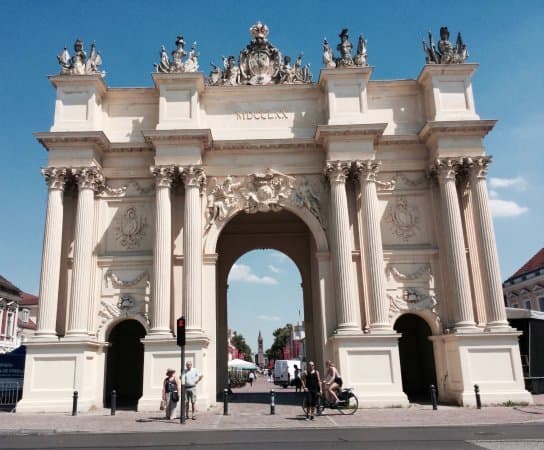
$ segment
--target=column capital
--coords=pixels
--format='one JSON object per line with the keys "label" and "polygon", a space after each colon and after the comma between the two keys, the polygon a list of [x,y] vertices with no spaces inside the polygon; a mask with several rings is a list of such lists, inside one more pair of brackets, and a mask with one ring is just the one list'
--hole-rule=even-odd
{"label": "column capital", "polygon": [[377,174],[381,165],[381,161],[371,160],[366,160],[362,161],[356,160],[353,164],[354,171],[357,178],[361,181],[375,182]]}
{"label": "column capital", "polygon": [[471,179],[481,179],[485,180],[487,176],[488,167],[492,160],[492,156],[482,156],[474,158],[470,157],[465,158],[463,166]]}
{"label": "column capital", "polygon": [[93,166],[89,167],[73,168],[72,170],[72,174],[75,178],[78,185],[79,190],[85,189],[89,189],[94,191],[98,191],[105,186],[105,180],[100,168]]}
{"label": "column capital", "polygon": [[68,171],[67,167],[47,167],[41,169],[41,173],[44,177],[47,184],[50,190],[59,190],[63,191],[65,187],[67,179]]}
{"label": "column capital", "polygon": [[437,178],[440,183],[453,180],[454,181],[457,174],[462,167],[463,162],[463,158],[439,158],[434,161],[429,170],[431,174]]}
{"label": "column capital", "polygon": [[325,166],[324,173],[328,178],[331,184],[333,183],[344,184],[348,177],[351,165],[351,161],[327,161]]}
{"label": "column capital", "polygon": [[197,187],[201,190],[205,186],[206,182],[206,176],[203,168],[196,166],[179,166],[179,172],[186,188],[189,187]]}
{"label": "column capital", "polygon": [[165,187],[170,188],[174,180],[175,172],[175,166],[171,165],[166,165],[162,166],[153,166],[149,169],[156,180],[156,187]]}

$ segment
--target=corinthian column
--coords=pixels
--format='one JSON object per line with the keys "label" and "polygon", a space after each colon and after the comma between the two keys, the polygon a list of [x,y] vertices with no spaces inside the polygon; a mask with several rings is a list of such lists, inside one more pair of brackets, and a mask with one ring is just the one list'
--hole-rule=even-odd
{"label": "corinthian column", "polygon": [[185,188],[184,228],[183,237],[184,265],[184,279],[183,288],[184,310],[186,318],[186,325],[188,332],[202,332],[202,266],[203,262],[202,249],[202,214],[200,192],[205,183],[206,179],[203,169],[196,167],[190,166],[180,169]]}
{"label": "corinthian column", "polygon": [[490,329],[499,328],[509,328],[503,301],[503,294],[498,257],[494,232],[489,204],[486,180],[487,170],[491,156],[476,158],[467,158],[465,165],[469,173],[470,187],[473,199],[475,225],[478,242],[478,251],[480,263],[481,275],[484,290],[487,320],[487,325]]}
{"label": "corinthian column", "polygon": [[175,166],[157,166],[150,169],[156,180],[155,217],[155,232],[153,270],[152,297],[151,334],[156,335],[172,335],[170,325],[171,277],[172,246],[171,225],[171,201],[170,192],[175,172]]}
{"label": "corinthian column", "polygon": [[384,262],[377,193],[375,182],[380,163],[372,160],[355,162],[355,168],[360,182],[361,194],[361,203],[363,219],[363,237],[365,248],[365,264],[368,283],[371,309],[370,320],[370,330],[388,330],[392,328],[388,319],[389,305],[386,295],[384,272]]}
{"label": "corinthian column", "polygon": [[455,307],[455,327],[460,330],[466,328],[470,329],[475,327],[474,317],[472,307],[470,283],[461,216],[455,180],[459,164],[457,160],[451,159],[438,159],[432,169],[439,181],[441,205],[444,228],[443,232],[446,245],[448,260],[447,265],[450,269],[451,285],[452,290],[450,294]]}
{"label": "corinthian column", "polygon": [[38,314],[36,336],[41,337],[56,337],[56,320],[58,299],[62,237],[63,213],[63,195],[66,181],[67,169],[63,168],[48,167],[41,171],[48,185],[48,197],[42,257],[42,264],[39,295],[40,303]]}
{"label": "corinthian column", "polygon": [[331,241],[332,247],[334,276],[336,289],[337,331],[361,331],[359,306],[355,288],[356,284],[352,264],[352,253],[351,248],[347,197],[345,184],[349,172],[350,162],[327,162],[325,172],[330,182],[331,194]]}
{"label": "corinthian column", "polygon": [[78,185],[78,193],[73,264],[73,269],[68,327],[66,336],[81,337],[88,335],[88,306],[90,302],[91,286],[93,241],[94,219],[94,193],[105,183],[102,175],[97,167],[86,167],[72,170]]}

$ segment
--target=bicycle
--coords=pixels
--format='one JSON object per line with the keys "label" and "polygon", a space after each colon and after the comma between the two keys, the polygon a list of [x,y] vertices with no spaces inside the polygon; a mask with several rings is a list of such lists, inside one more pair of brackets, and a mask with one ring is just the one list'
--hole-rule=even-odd
{"label": "bicycle", "polygon": [[[340,402],[336,403],[330,403],[323,395],[319,395],[317,400],[316,411],[317,415],[322,415],[325,408],[338,410],[342,415],[353,415],[358,409],[358,399],[352,388],[343,388],[338,396]],[[302,403],[302,408],[305,414],[308,415],[307,397],[305,394]]]}

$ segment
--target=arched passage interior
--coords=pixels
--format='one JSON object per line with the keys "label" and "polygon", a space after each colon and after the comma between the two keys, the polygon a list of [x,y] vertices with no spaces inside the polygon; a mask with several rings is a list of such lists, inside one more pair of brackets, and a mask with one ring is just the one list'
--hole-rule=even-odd
{"label": "arched passage interior", "polygon": [[429,400],[429,389],[431,384],[436,385],[436,374],[434,360],[433,346],[429,338],[432,334],[431,329],[427,323],[420,317],[414,314],[403,314],[395,323],[394,328],[397,332],[403,334],[399,340],[399,348],[401,369],[403,390],[411,401]]}
{"label": "arched passage interior", "polygon": [[107,351],[105,402],[106,407],[110,406],[111,393],[115,388],[117,395],[117,406],[127,408],[136,408],[138,400],[142,396],[143,384],[143,364],[144,350],[141,340],[146,334],[145,329],[138,320],[129,319],[120,322],[113,327],[108,336],[109,347]]}
{"label": "arched passage interior", "polygon": [[230,220],[221,232],[217,245],[217,277],[216,290],[217,344],[217,393],[222,392],[227,382],[227,303],[228,275],[234,263],[244,254],[254,249],[275,249],[287,255],[298,267],[302,281],[302,290],[306,339],[306,355],[321,364],[323,359],[323,339],[324,333],[322,317],[322,310],[319,297],[319,280],[316,256],[316,244],[308,227],[297,215],[285,210],[277,212],[261,212],[254,214],[240,213]]}

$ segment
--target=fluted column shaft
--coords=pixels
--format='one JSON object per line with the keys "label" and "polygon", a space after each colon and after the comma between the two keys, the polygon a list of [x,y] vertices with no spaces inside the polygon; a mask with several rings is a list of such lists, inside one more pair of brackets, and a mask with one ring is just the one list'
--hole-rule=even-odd
{"label": "fluted column shaft", "polygon": [[78,196],[76,218],[72,281],[67,336],[86,336],[88,332],[88,308],[90,301],[91,287],[94,217],[94,193],[103,183],[103,177],[96,167],[72,169],[78,185]]}
{"label": "fluted column shaft", "polygon": [[350,163],[340,162],[328,162],[325,171],[330,183],[331,193],[331,238],[336,291],[337,331],[360,331],[360,313],[358,301],[355,289],[356,284],[352,264],[352,257],[346,188],[346,181],[350,167]]}
{"label": "fluted column shaft", "polygon": [[462,221],[455,180],[459,166],[458,161],[451,159],[437,160],[433,170],[438,178],[440,189],[440,195],[444,229],[444,236],[446,244],[451,277],[451,299],[454,303],[455,313],[455,327],[459,329],[475,327],[474,316],[472,306],[469,274],[465,248]]}
{"label": "fluted column shaft", "polygon": [[370,330],[390,330],[392,327],[388,318],[389,314],[389,302],[386,296],[386,290],[384,272],[384,262],[377,193],[375,181],[379,166],[377,161],[358,161],[354,165],[360,181],[361,191],[361,201],[363,225],[363,235],[365,250],[365,262],[368,285],[368,291],[370,298]]}
{"label": "fluted column shaft", "polygon": [[50,167],[42,170],[42,174],[45,178],[49,187],[43,247],[39,297],[40,305],[38,312],[36,336],[45,337],[56,337],[56,322],[58,299],[62,240],[63,210],[63,197],[67,172],[66,168],[58,168]]}
{"label": "fluted column shaft", "polygon": [[155,177],[156,192],[155,205],[155,233],[153,261],[152,305],[151,328],[150,333],[156,335],[171,335],[170,324],[170,316],[172,255],[171,216],[171,200],[170,193],[175,171],[175,166],[158,166],[151,169],[152,173]]}
{"label": "fluted column shaft", "polygon": [[492,157],[481,157],[467,160],[467,168],[469,172],[470,183],[473,199],[475,226],[478,239],[478,246],[482,280],[484,289],[487,319],[489,328],[500,328],[509,327],[503,300],[502,284],[495,238],[488,197],[486,178],[487,169]]}
{"label": "fluted column shaft", "polygon": [[200,168],[190,166],[185,168],[180,168],[181,173],[185,187],[185,196],[183,245],[184,249],[184,281],[183,286],[184,310],[186,318],[186,326],[188,331],[198,332],[202,331],[202,266],[203,262],[202,249],[202,216],[200,192],[206,181],[204,171]]}

